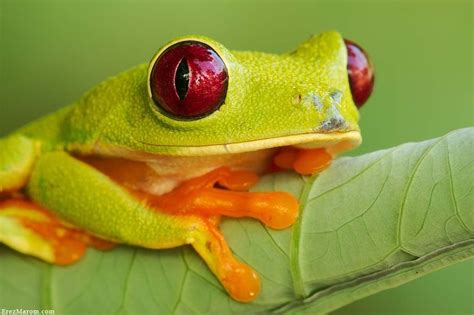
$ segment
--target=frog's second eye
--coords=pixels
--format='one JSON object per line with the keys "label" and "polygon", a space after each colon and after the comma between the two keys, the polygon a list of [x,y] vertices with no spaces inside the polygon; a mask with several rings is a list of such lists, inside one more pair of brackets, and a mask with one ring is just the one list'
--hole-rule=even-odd
{"label": "frog's second eye", "polygon": [[150,74],[150,89],[154,103],[167,115],[179,119],[195,119],[208,115],[218,109],[225,101],[228,83],[228,76],[227,69],[222,59],[212,48],[205,44],[197,41],[183,41],[168,47],[156,60]]}
{"label": "frog's second eye", "polygon": [[354,102],[359,109],[369,98],[373,89],[374,81],[374,74],[373,67],[365,51],[360,46],[349,40],[344,39],[347,50],[348,60],[347,67],[351,91]]}

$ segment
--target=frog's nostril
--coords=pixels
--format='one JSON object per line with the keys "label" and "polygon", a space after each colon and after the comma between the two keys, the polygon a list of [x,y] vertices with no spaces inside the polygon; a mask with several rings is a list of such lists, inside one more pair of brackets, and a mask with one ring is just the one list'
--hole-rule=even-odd
{"label": "frog's nostril", "polygon": [[360,108],[367,100],[371,94],[374,84],[374,79],[375,79],[373,67],[367,54],[358,44],[346,39],[344,40],[347,50],[348,59],[347,66],[350,86],[353,99],[357,107]]}

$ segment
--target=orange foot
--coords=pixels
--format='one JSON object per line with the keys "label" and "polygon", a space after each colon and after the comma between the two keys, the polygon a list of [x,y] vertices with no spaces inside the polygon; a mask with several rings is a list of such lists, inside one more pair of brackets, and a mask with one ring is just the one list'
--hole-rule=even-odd
{"label": "orange foot", "polygon": [[[244,192],[258,181],[258,177],[255,173],[246,171],[231,171],[225,167],[221,167],[202,176],[186,181],[172,191],[156,198],[152,201],[152,205],[163,211],[175,214],[193,214],[208,217],[221,215],[231,217],[251,217],[259,220],[269,227],[276,229],[283,229],[293,225],[298,215],[298,202],[291,194],[284,192]],[[223,189],[215,186],[226,188]]]}
{"label": "orange foot", "polygon": [[75,262],[83,256],[88,244],[103,250],[113,247],[113,243],[97,238],[68,224],[62,222],[53,214],[29,201],[22,199],[10,199],[0,202],[0,240],[11,247],[21,252],[32,255],[52,263],[60,265],[67,265]]}
{"label": "orange foot", "polygon": [[256,272],[249,266],[235,259],[223,236],[213,222],[204,220],[202,224],[197,225],[195,230],[190,235],[189,242],[203,259],[211,270],[216,276],[232,298],[241,302],[250,302],[256,299],[259,294],[261,286],[260,280]]}

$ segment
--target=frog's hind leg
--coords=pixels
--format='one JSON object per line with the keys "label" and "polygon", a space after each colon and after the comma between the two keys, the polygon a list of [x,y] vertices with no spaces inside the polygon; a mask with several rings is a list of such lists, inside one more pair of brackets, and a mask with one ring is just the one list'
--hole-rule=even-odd
{"label": "frog's hind leg", "polygon": [[161,209],[170,213],[191,214],[210,216],[222,215],[233,217],[250,217],[258,219],[271,228],[282,229],[291,226],[297,218],[299,206],[297,200],[291,195],[285,192],[251,192],[241,191],[249,188],[258,180],[258,176],[252,172],[240,171],[232,171],[227,168],[219,168],[202,176],[186,181],[172,191],[153,200],[152,203]]}
{"label": "frog's hind leg", "polygon": [[195,229],[189,232],[186,242],[193,246],[222,284],[228,293],[236,300],[242,302],[249,302],[255,299],[258,295],[260,291],[260,281],[258,276],[254,270],[245,264],[235,259],[223,236],[213,222],[204,219],[196,218],[196,224],[193,224]]}
{"label": "frog's hind leg", "polygon": [[62,265],[70,264],[75,262],[83,256],[88,244],[104,249],[108,248],[110,243],[100,240],[73,227],[62,222],[51,213],[29,201],[17,198],[0,201],[0,241],[10,247],[22,253],[34,256],[50,263]]}

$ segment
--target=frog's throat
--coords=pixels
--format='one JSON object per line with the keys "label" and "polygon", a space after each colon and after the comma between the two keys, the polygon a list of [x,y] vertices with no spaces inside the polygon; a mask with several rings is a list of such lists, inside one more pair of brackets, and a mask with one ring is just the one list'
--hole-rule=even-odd
{"label": "frog's throat", "polygon": [[91,150],[79,147],[72,147],[68,149],[82,153],[104,156],[129,158],[139,160],[149,158],[154,155],[185,156],[202,156],[239,153],[252,152],[266,149],[289,146],[294,146],[300,148],[325,148],[331,155],[336,155],[342,152],[347,151],[356,147],[363,141],[359,131],[354,130],[352,131],[325,133],[312,133],[286,136],[225,144],[180,146],[165,145],[141,142],[143,146],[142,150],[130,149],[114,145],[109,145],[100,142],[96,143]]}

